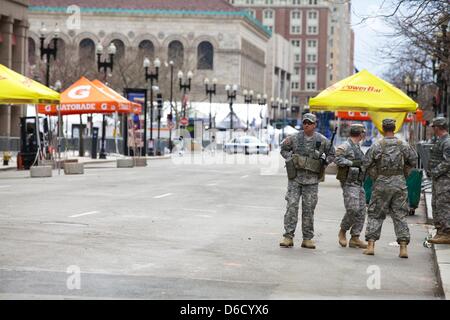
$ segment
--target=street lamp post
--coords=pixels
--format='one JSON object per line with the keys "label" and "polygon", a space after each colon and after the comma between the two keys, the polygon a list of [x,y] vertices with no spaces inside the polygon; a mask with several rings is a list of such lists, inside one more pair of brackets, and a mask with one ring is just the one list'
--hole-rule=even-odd
{"label": "street lamp post", "polygon": [[[40,51],[41,59],[44,60],[44,56],[45,56],[46,66],[46,81],[45,83],[48,88],[50,81],[50,61],[52,56],[54,60],[56,60],[57,50],[57,41],[60,31],[56,23],[56,27],[53,36],[52,42],[47,45],[47,47],[46,48],[44,43],[45,39],[45,35],[47,32],[47,30],[44,24],[43,22],[40,31]],[[53,44],[53,47],[51,47],[51,44]]]}
{"label": "street lamp post", "polygon": [[273,96],[270,101],[271,101],[271,112],[272,114],[273,124],[275,124],[275,122],[277,114],[277,109],[279,105],[280,101],[280,98],[278,98],[274,99]]}
{"label": "street lamp post", "polygon": [[157,118],[158,122],[157,141],[157,155],[161,155],[160,140],[160,127],[163,104],[163,100],[162,95],[163,94],[159,93],[157,95],[157,105],[158,111]]}
{"label": "street lamp post", "polygon": [[[108,48],[109,60],[103,60],[103,62],[101,58],[103,53],[103,47],[99,42],[96,48],[98,72],[99,71],[103,70],[104,76],[104,81],[106,84],[107,76],[107,72],[109,68],[113,72],[114,55],[116,54],[116,47],[112,42]],[[99,155],[99,159],[106,159],[105,145],[106,125],[106,121],[105,114],[103,114],[102,119],[102,134],[101,147]],[[80,134],[80,139],[82,139],[82,134]]]}
{"label": "street lamp post", "polygon": [[231,86],[230,85],[226,85],[225,89],[227,93],[227,97],[229,101],[230,113],[230,139],[232,138],[233,134],[233,112],[234,114],[233,107],[233,103],[235,100],[237,96],[237,92],[238,86],[235,84]]}
{"label": "street lamp post", "polygon": [[406,91],[407,95],[413,99],[417,99],[419,91],[420,83],[420,79],[417,77],[413,80],[412,81],[409,75],[405,77],[404,82],[406,89]]}
{"label": "street lamp post", "polygon": [[[159,74],[159,70],[161,63],[157,57],[154,62],[155,71],[149,71],[151,64],[150,60],[146,57],[144,59],[143,66],[145,70],[145,80],[148,81],[150,80],[150,146],[148,154],[151,156],[154,156],[153,135],[153,98],[154,84],[153,86],[154,81],[158,81]],[[145,108],[144,117],[144,156],[146,155],[147,145],[147,111]]]}
{"label": "street lamp post", "polygon": [[[57,41],[60,31],[56,23],[52,41],[45,46],[44,41],[45,43],[45,37],[47,30],[43,22],[40,31],[40,52],[41,60],[44,60],[46,63],[46,78],[45,85],[49,88],[50,80],[50,66],[51,56],[56,61],[57,51]],[[50,120],[50,116],[47,116],[47,120],[50,126],[50,130],[49,131],[48,136],[49,142],[52,138]],[[53,43],[53,47],[51,46]]]}
{"label": "street lamp post", "polygon": [[174,67],[174,63],[171,59],[168,64],[166,61],[166,67],[170,66],[170,112],[167,118],[167,124],[169,128],[169,148],[171,154],[172,152],[173,147],[172,144],[172,134],[173,114],[173,79]]}
{"label": "street lamp post", "polygon": [[210,87],[208,78],[207,78],[204,80],[206,95],[210,96],[209,97],[210,108],[209,110],[209,130],[211,130],[212,126],[212,96],[215,95],[216,95],[216,90],[217,80],[215,77],[212,81],[213,85],[212,88]]}
{"label": "street lamp post", "polygon": [[267,101],[267,96],[265,93],[262,97],[259,93],[257,96],[257,101],[259,106],[260,105],[262,107],[260,115],[261,123],[260,135],[260,139],[262,140],[263,122],[264,117],[262,113],[263,111],[263,107],[266,105]]}
{"label": "street lamp post", "polygon": [[289,100],[286,99],[283,104],[283,101],[280,106],[280,109],[283,110],[283,117],[282,134],[282,139],[280,140],[283,140],[285,135],[284,133],[285,131],[286,121],[287,115],[287,111],[289,103]]}
{"label": "street lamp post", "polygon": [[249,103],[250,105],[253,101],[253,97],[254,93],[253,90],[247,91],[248,90],[244,90],[243,93],[244,97],[244,101],[247,105],[247,118],[246,127],[246,131],[248,131],[249,127]]}
{"label": "street lamp post", "polygon": [[187,81],[184,81],[184,75],[182,71],[181,70],[178,72],[179,86],[180,91],[183,91],[182,104],[182,112],[183,118],[186,117],[186,111],[187,103],[186,98],[187,94],[191,89],[191,82],[193,77],[193,73],[190,71],[188,71],[187,76]]}

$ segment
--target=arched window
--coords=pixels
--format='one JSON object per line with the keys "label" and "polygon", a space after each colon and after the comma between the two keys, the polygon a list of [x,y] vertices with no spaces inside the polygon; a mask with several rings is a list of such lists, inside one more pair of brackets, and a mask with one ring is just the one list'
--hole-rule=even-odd
{"label": "arched window", "polygon": [[168,61],[173,61],[175,65],[179,68],[181,68],[183,64],[184,58],[184,49],[183,44],[179,41],[175,40],[170,43],[168,47]]}
{"label": "arched window", "polygon": [[30,66],[35,65],[36,63],[36,45],[35,41],[31,38],[28,38],[28,62]]}
{"label": "arched window", "polygon": [[96,61],[95,50],[96,45],[95,45],[94,41],[88,38],[85,38],[80,42],[79,47],[79,61],[83,63],[93,63]]}
{"label": "arched window", "polygon": [[154,60],[154,46],[152,42],[148,40],[144,40],[140,42],[138,46],[138,52],[140,60],[141,60],[145,57],[149,58],[151,62],[152,61]]}
{"label": "arched window", "polygon": [[214,53],[214,49],[211,43],[206,41],[204,41],[199,44],[197,52],[197,69],[202,70],[212,70],[213,68]]}
{"label": "arched window", "polygon": [[118,39],[116,39],[111,42],[114,43],[114,44],[116,48],[116,53],[114,57],[115,61],[119,61],[118,62],[125,58],[125,47],[124,42]]}
{"label": "arched window", "polygon": [[59,61],[63,62],[66,60],[65,57],[66,47],[65,42],[63,39],[59,38],[57,40],[57,52],[56,59]]}

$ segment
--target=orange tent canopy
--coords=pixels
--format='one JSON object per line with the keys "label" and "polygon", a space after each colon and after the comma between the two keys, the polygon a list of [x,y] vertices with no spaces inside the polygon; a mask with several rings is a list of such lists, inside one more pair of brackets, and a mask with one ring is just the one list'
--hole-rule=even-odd
{"label": "orange tent canopy", "polygon": [[98,87],[101,92],[108,96],[111,96],[122,104],[119,106],[119,110],[116,110],[120,113],[129,113],[134,112],[135,108],[133,106],[133,102],[132,102],[128,100],[117,92],[100,81],[96,79],[96,80],[92,81],[92,83]]}
{"label": "orange tent canopy", "polygon": [[131,112],[131,105],[123,103],[113,95],[95,84],[84,77],[83,77],[73,84],[61,94],[61,105],[38,105],[38,113],[49,115],[57,115],[59,109],[62,115],[96,113],[108,114],[118,112],[123,113],[127,113]]}

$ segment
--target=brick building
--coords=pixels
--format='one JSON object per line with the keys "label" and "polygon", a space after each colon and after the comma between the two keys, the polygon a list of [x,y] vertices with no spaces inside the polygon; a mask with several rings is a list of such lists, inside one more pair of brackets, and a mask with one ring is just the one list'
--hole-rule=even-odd
{"label": "brick building", "polygon": [[236,7],[247,10],[248,13],[260,21],[275,33],[280,34],[291,42],[293,53],[293,72],[291,80],[293,110],[303,110],[308,104],[309,98],[314,96],[333,83],[342,79],[353,73],[353,48],[354,36],[350,24],[350,1],[300,0],[228,0]]}

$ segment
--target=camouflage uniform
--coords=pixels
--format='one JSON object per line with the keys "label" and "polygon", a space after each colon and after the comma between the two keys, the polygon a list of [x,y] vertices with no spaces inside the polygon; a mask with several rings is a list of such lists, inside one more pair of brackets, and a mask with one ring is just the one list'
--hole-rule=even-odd
{"label": "camouflage uniform", "polygon": [[376,167],[377,176],[373,186],[372,194],[368,209],[368,221],[366,231],[366,240],[378,240],[380,237],[382,225],[387,214],[390,214],[393,221],[398,244],[403,241],[409,244],[410,238],[410,234],[406,218],[409,210],[408,205],[408,198],[406,181],[404,173],[406,168],[411,167],[415,167],[417,162],[417,153],[405,142],[395,137],[386,137],[381,140],[374,143],[367,153],[364,159],[363,164],[365,168]]}
{"label": "camouflage uniform", "polygon": [[[436,143],[432,148],[429,163],[428,174],[432,179],[432,207],[434,224],[439,233],[450,234],[450,137],[448,133],[438,139]],[[444,118],[436,118],[433,124],[441,120],[445,125],[446,119]]]}
{"label": "camouflage uniform", "polygon": [[343,192],[344,203],[346,211],[346,213],[341,223],[341,229],[346,231],[350,230],[351,235],[358,237],[362,231],[365,219],[366,209],[365,191],[362,185],[364,180],[365,173],[364,170],[356,166],[354,166],[355,160],[361,162],[363,159],[364,155],[359,145],[354,143],[350,137],[345,143],[337,147],[335,163],[339,167],[339,171],[343,169],[348,170],[344,179],[340,179]]}
{"label": "camouflage uniform", "polygon": [[[314,211],[318,201],[318,192],[319,174],[305,169],[298,169],[296,178],[288,180],[288,186],[285,198],[287,202],[287,209],[284,218],[284,224],[285,232],[284,237],[292,239],[294,236],[298,220],[299,202],[301,196],[302,198],[302,231],[304,240],[311,240],[314,236]],[[307,137],[302,130],[299,133],[288,137],[281,143],[281,155],[286,159],[290,159],[295,154],[300,155],[305,157],[320,153],[321,156],[325,151],[330,151],[325,161],[330,164],[334,159],[335,152],[333,147],[330,148],[331,143],[328,139],[316,131],[312,137]]]}

